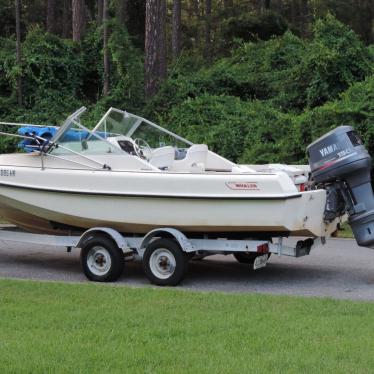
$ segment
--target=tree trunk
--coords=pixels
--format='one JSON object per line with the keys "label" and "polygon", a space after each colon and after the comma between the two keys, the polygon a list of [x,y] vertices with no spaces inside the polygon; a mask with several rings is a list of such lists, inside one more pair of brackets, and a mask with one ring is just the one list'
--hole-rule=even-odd
{"label": "tree trunk", "polygon": [[82,39],[84,34],[85,28],[85,1],[83,0],[72,0],[72,18],[73,40],[79,43]]}
{"label": "tree trunk", "polygon": [[181,31],[180,33],[181,23],[181,0],[174,0],[173,4],[172,25],[172,52],[174,61],[179,55],[180,53],[180,41],[181,35],[180,37]]}
{"label": "tree trunk", "polygon": [[281,14],[282,14],[283,6],[282,1],[284,0],[277,0],[275,4],[275,8],[278,13]]}
{"label": "tree trunk", "polygon": [[18,74],[17,83],[17,93],[18,105],[21,106],[22,104],[22,70],[21,64],[22,60],[21,39],[21,28],[20,24],[21,16],[21,0],[15,0],[15,7],[16,29],[16,61],[18,66],[21,70]]}
{"label": "tree trunk", "polygon": [[71,4],[70,0],[64,0],[63,3],[63,17],[62,34],[63,38],[69,38],[71,35],[71,9],[70,4]]}
{"label": "tree trunk", "polygon": [[224,0],[223,4],[224,6],[224,10],[226,11],[233,7],[233,0]]}
{"label": "tree trunk", "polygon": [[108,1],[110,0],[103,0],[103,34],[104,56],[104,74],[103,95],[106,96],[109,94],[109,83],[110,73],[108,44],[109,31],[108,28]]}
{"label": "tree trunk", "polygon": [[309,19],[310,17],[308,0],[301,0],[300,7],[300,28],[301,34],[303,37],[307,37],[309,33]]}
{"label": "tree trunk", "polygon": [[166,0],[146,0],[146,15],[145,38],[145,94],[148,98],[156,94],[161,84],[166,79],[166,40],[165,36],[166,14]]}
{"label": "tree trunk", "polygon": [[264,9],[270,9],[271,1],[272,0],[264,0]]}
{"label": "tree trunk", "polygon": [[166,0],[158,0],[159,6],[158,18],[157,25],[158,39],[159,59],[158,69],[159,73],[159,85],[165,80],[167,75],[166,52],[166,12],[167,14]]}
{"label": "tree trunk", "polygon": [[293,28],[297,28],[297,13],[296,4],[296,0],[291,0],[291,24],[295,27]]}
{"label": "tree trunk", "polygon": [[126,25],[126,24],[128,20],[128,0],[119,0],[118,6],[117,9],[117,13],[116,15],[118,20],[121,25]]}
{"label": "tree trunk", "polygon": [[204,51],[205,57],[209,58],[211,54],[211,0],[205,0],[205,49]]}
{"label": "tree trunk", "polygon": [[98,24],[101,24],[103,20],[103,0],[97,0],[97,20]]}
{"label": "tree trunk", "polygon": [[48,0],[47,3],[47,31],[51,33],[55,33],[56,31],[56,0]]}

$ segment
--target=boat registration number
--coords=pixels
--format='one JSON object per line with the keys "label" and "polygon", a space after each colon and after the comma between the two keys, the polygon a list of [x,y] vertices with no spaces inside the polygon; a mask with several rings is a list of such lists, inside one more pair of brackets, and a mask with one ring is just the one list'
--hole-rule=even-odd
{"label": "boat registration number", "polygon": [[0,176],[10,177],[14,177],[16,175],[16,171],[12,169],[0,169]]}
{"label": "boat registration number", "polygon": [[265,267],[267,263],[268,258],[268,254],[265,254],[257,257],[256,258],[253,265],[254,270]]}

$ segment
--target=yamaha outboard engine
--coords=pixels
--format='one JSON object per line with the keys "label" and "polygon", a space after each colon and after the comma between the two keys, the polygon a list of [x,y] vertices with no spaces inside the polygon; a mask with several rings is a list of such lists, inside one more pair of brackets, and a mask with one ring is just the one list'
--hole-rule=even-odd
{"label": "yamaha outboard engine", "polygon": [[357,242],[361,246],[374,247],[374,198],[370,175],[371,167],[371,158],[364,146],[360,136],[349,126],[341,126],[331,131],[314,142],[307,148],[313,183],[319,188],[327,189],[327,199],[325,213],[325,220],[330,221],[348,212],[349,222]]}

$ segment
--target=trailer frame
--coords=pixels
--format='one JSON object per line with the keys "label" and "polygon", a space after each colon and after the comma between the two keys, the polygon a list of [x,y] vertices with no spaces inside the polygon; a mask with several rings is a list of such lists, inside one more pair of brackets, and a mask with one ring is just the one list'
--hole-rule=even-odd
{"label": "trailer frame", "polygon": [[[271,255],[298,257],[309,255],[312,248],[318,245],[325,244],[325,238],[309,238],[297,241],[295,246],[284,245],[282,237],[267,240],[249,239],[230,239],[224,238],[210,239],[203,235],[199,238],[190,238],[182,232],[174,228],[162,227],[152,230],[143,236],[125,235],[112,228],[106,227],[93,227],[79,234],[65,235],[36,234],[23,231],[11,225],[0,228],[0,240],[7,242],[12,242],[64,247],[70,252],[74,248],[80,248],[82,265],[86,275],[89,279],[99,281],[115,281],[123,270],[123,265],[118,266],[116,273],[101,279],[96,273],[96,277],[90,277],[90,270],[85,268],[85,264],[81,254],[86,252],[86,247],[101,238],[106,238],[114,244],[114,247],[104,242],[95,247],[103,248],[101,255],[106,255],[105,246],[108,253],[107,261],[111,263],[115,257],[117,262],[121,262],[117,253],[123,252],[123,257],[134,255],[139,257],[143,262],[146,274],[150,271],[150,265],[144,264],[145,254],[148,249],[157,246],[157,240],[162,242],[164,248],[163,259],[168,259],[175,262],[173,271],[176,271],[177,263],[175,258],[180,257],[174,244],[175,242],[183,255],[181,262],[186,262],[194,256],[201,258],[216,254],[222,254],[226,255],[242,253],[253,258],[253,268],[257,269],[266,266],[267,258]],[[177,280],[169,281],[164,279],[161,283],[154,279],[150,279],[152,283],[164,285],[176,285],[183,279],[184,273]],[[148,274],[148,278],[153,278],[152,274]]]}

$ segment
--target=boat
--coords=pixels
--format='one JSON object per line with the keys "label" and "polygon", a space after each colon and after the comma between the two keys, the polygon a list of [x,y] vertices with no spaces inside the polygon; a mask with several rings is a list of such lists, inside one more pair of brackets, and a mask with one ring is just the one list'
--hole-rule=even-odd
{"label": "boat", "polygon": [[[266,238],[288,236],[325,237],[335,232],[340,222],[346,219],[347,212],[340,208],[326,220],[326,211],[329,189],[324,187],[311,187],[309,177],[313,171],[310,166],[269,165],[265,166],[238,165],[212,151],[204,144],[195,144],[172,132],[142,117],[111,107],[92,129],[85,126],[82,118],[86,108],[82,107],[68,117],[60,127],[53,127],[53,134],[44,137],[31,130],[39,126],[1,122],[7,130],[0,134],[21,137],[25,151],[0,155],[0,215],[6,220],[30,232],[60,234],[85,230],[92,227],[110,227],[121,233],[141,235],[160,227],[170,227],[192,235],[220,238]],[[18,125],[19,132],[8,131]]]}

